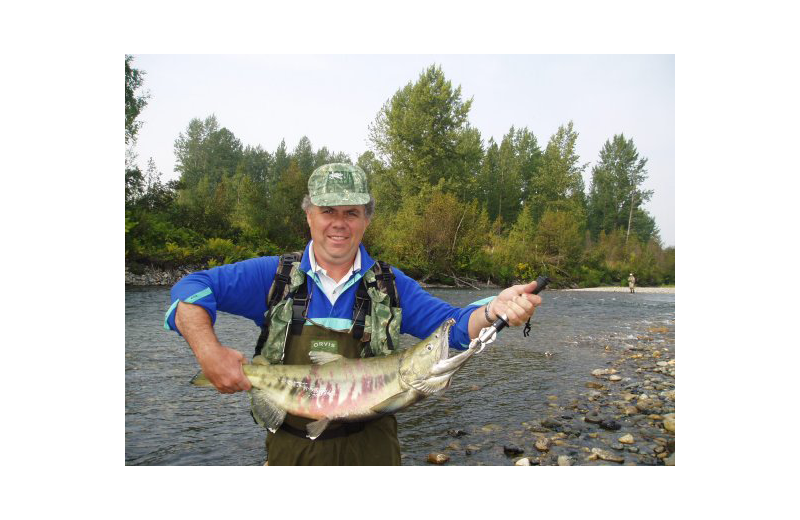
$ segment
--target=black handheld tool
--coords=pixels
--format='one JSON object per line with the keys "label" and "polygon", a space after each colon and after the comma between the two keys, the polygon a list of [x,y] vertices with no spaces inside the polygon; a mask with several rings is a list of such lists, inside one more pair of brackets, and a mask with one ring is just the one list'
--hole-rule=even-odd
{"label": "black handheld tool", "polygon": [[[532,294],[537,294],[543,290],[551,280],[545,276],[539,276],[536,281],[537,285]],[[504,316],[499,316],[496,321],[491,326],[498,332],[509,325],[507,321],[502,317]],[[530,322],[530,318],[524,327],[523,334],[526,338],[528,336],[531,329]]]}
{"label": "black handheld tool", "polygon": [[[470,344],[470,349],[477,348],[477,352],[481,352],[486,345],[494,341],[497,332],[508,326],[508,322],[503,315],[500,315],[494,323],[488,327],[482,329],[479,334]],[[541,276],[536,279],[537,285],[532,294],[537,294],[543,290],[550,281],[549,277]],[[529,319],[523,332],[526,338],[530,329],[530,319]]]}

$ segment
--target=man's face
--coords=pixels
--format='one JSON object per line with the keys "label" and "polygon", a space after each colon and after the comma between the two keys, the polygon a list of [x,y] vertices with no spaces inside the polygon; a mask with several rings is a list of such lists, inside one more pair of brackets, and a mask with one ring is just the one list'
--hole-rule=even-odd
{"label": "man's face", "polygon": [[353,206],[312,206],[307,212],[307,220],[314,243],[314,251],[316,260],[324,268],[352,264],[364,233],[370,221],[365,217],[365,209],[363,205]]}

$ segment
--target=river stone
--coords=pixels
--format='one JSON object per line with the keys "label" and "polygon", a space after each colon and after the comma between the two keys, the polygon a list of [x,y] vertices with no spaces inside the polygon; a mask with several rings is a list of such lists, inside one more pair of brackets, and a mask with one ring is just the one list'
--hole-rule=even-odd
{"label": "river stone", "polygon": [[596,424],[602,422],[600,421],[604,420],[598,413],[593,411],[589,413],[584,417],[584,421],[590,423]]}
{"label": "river stone", "polygon": [[537,439],[534,445],[536,449],[542,452],[547,452],[549,449],[550,441],[546,438],[540,438],[538,439]]}
{"label": "river stone", "polygon": [[559,466],[572,466],[573,462],[572,458],[566,455],[560,455],[557,460],[558,467]]}
{"label": "river stone", "polygon": [[675,413],[671,413],[663,416],[664,429],[670,432],[675,433]]}
{"label": "river stone", "polygon": [[598,448],[592,448],[592,454],[595,455],[601,459],[606,461],[615,462],[619,463],[624,462],[624,457],[613,453],[609,451]]}
{"label": "river stone", "polygon": [[563,427],[562,423],[553,419],[547,419],[541,421],[541,426],[549,430],[558,431]]}
{"label": "river stone", "polygon": [[448,455],[439,453],[430,453],[427,458],[427,462],[435,464],[443,464],[447,462],[450,458]]}
{"label": "river stone", "polygon": [[467,433],[467,432],[463,430],[459,429],[451,429],[447,431],[447,434],[454,437],[460,437],[468,434]]}
{"label": "river stone", "polygon": [[616,382],[621,381],[622,378],[620,376],[616,375],[612,375],[608,377],[609,381]]}
{"label": "river stone", "polygon": [[605,389],[605,385],[595,382],[587,382],[586,384],[585,382],[585,387],[592,389],[596,389],[598,390]]}
{"label": "river stone", "polygon": [[632,444],[634,443],[634,439],[632,435],[631,434],[628,434],[624,435],[618,439],[620,443],[627,444]]}
{"label": "river stone", "polygon": [[660,361],[655,364],[660,367],[664,367],[668,366],[668,362],[664,361]]}
{"label": "river stone", "polygon": [[664,464],[667,466],[675,466],[675,455],[674,453],[664,459]]}
{"label": "river stone", "polygon": [[621,429],[621,424],[616,421],[612,419],[607,419],[600,422],[599,425],[602,428],[613,431]]}
{"label": "river stone", "polygon": [[608,369],[596,369],[591,372],[592,375],[597,377],[614,374],[617,372],[616,369],[610,368],[606,368]]}
{"label": "river stone", "polygon": [[623,410],[626,415],[635,415],[639,413],[639,410],[634,406],[625,406]]}
{"label": "river stone", "polygon": [[518,447],[513,445],[507,446],[504,445],[503,450],[505,455],[508,456],[514,456],[522,454],[524,451],[524,449]]}
{"label": "river stone", "polygon": [[530,458],[526,457],[522,457],[524,458],[521,458],[515,462],[515,466],[531,466]]}

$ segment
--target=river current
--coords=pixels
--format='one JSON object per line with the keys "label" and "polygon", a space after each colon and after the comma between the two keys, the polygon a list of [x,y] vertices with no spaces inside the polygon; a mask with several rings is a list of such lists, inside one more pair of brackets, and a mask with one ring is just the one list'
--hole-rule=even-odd
{"label": "river current", "polygon": [[[675,294],[588,292],[548,290],[542,293],[544,303],[535,314],[531,336],[524,338],[521,327],[503,331],[496,340],[455,375],[450,388],[397,414],[403,465],[424,465],[429,453],[448,452],[451,465],[511,465],[502,447],[515,441],[527,423],[546,416],[553,396],[565,401],[586,391],[584,384],[593,369],[606,367],[606,347],[625,345],[654,327],[675,327]],[[193,387],[188,383],[199,367],[187,343],[174,332],[163,330],[164,313],[170,304],[168,287],[130,287],[126,287],[125,356],[125,465],[262,465],[265,460],[265,430],[255,424],[249,414],[249,397],[245,394],[223,395],[211,389]],[[215,329],[221,343],[241,350],[249,358],[259,330],[251,320],[219,312]],[[433,289],[430,293],[459,307],[497,293],[493,290]],[[401,347],[409,346],[418,340],[405,335]],[[448,430],[461,430],[467,434],[455,440]],[[477,444],[481,449],[462,449]]]}

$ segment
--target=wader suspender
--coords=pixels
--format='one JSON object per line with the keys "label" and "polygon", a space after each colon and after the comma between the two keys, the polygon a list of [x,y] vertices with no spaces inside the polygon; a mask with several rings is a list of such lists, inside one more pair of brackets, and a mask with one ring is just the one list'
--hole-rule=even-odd
{"label": "wader suspender", "polygon": [[[356,298],[354,310],[354,317],[353,336],[360,340],[363,336],[365,325],[365,317],[371,313],[372,303],[368,293],[368,288],[371,287],[389,296],[389,306],[393,308],[398,306],[398,297],[394,280],[394,275],[390,267],[386,262],[381,261],[377,261],[372,269],[375,273],[375,282],[366,282],[366,280],[359,284],[356,294]],[[388,350],[394,350],[394,346],[390,334],[387,333]],[[375,269],[377,266],[379,270]]]}
{"label": "wader suspender", "polygon": [[[300,335],[306,320],[306,314],[310,299],[308,294],[307,283],[302,283],[294,293],[286,292],[291,280],[290,273],[294,262],[299,262],[302,257],[302,253],[288,253],[280,256],[279,266],[272,286],[267,297],[267,305],[268,311],[265,315],[264,323],[255,347],[255,356],[260,354],[269,335],[270,319],[270,312],[279,302],[287,298],[293,298],[292,321],[290,327],[290,334]],[[377,261],[372,269],[375,274],[375,282],[368,283],[364,279],[358,285],[355,300],[353,318],[354,323],[352,331],[354,338],[361,340],[364,333],[366,316],[371,314],[372,302],[368,292],[369,286],[389,296],[389,306],[393,308],[399,306],[399,299],[394,281],[395,277],[389,265],[382,261]],[[391,335],[387,333],[388,349],[394,351],[394,347]]]}
{"label": "wader suspender", "polygon": [[[270,313],[280,301],[288,297],[292,297],[295,295],[287,293],[287,287],[290,286],[290,274],[293,266],[293,262],[299,262],[302,256],[302,253],[288,253],[281,256],[279,260],[279,266],[271,288],[267,296],[267,308],[262,329],[256,344],[255,355],[260,355],[264,345],[269,335],[270,318]],[[305,305],[308,302],[306,284],[302,284],[297,292],[303,291],[302,297]],[[295,304],[293,308],[292,332],[295,333],[295,319],[297,316],[297,308]]]}

